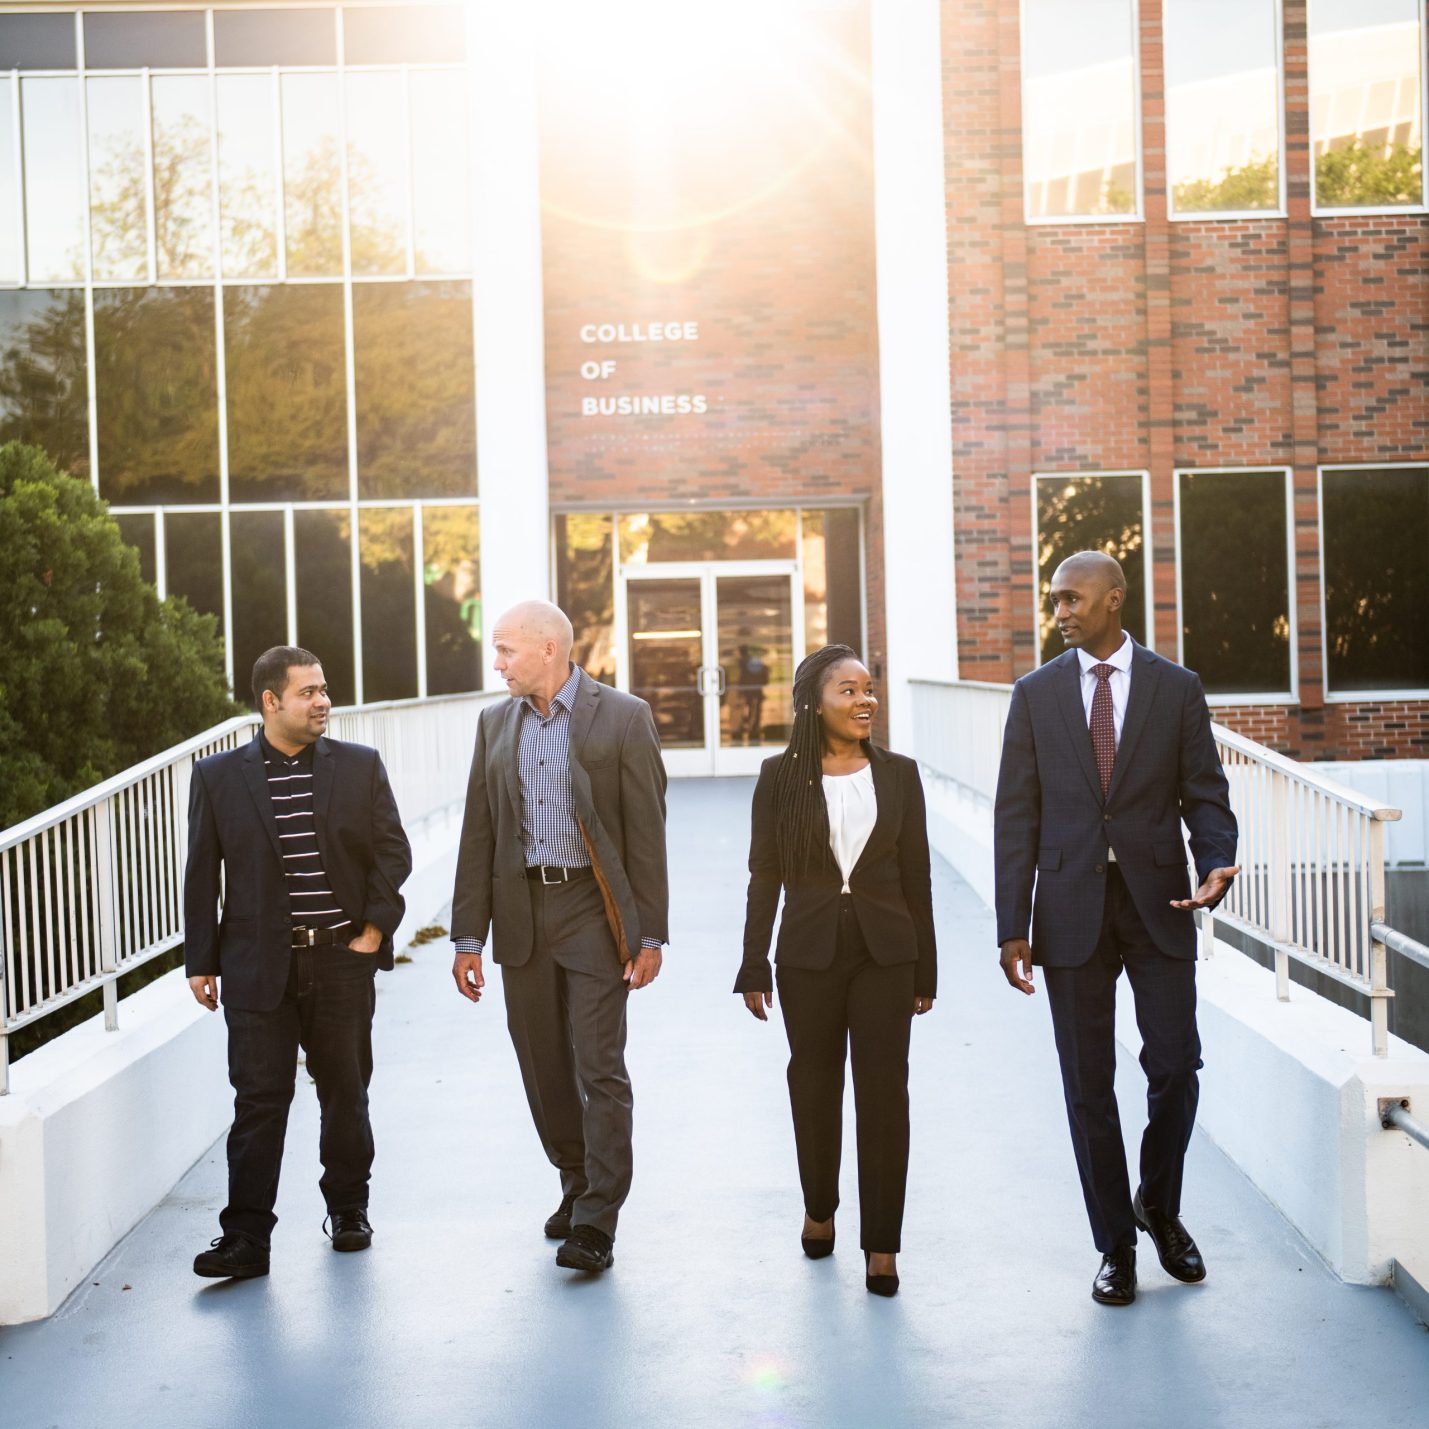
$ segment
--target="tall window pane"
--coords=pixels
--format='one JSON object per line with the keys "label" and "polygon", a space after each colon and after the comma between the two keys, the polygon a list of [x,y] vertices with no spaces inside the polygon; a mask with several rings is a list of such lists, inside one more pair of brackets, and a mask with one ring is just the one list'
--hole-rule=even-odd
{"label": "tall window pane", "polygon": [[858,510],[803,511],[802,562],[804,577],[805,646],[809,653],[828,643],[844,643],[861,653],[863,642],[862,584]]}
{"label": "tall window pane", "polygon": [[1146,644],[1143,490],[1140,475],[1038,477],[1036,483],[1040,634],[1042,663],[1058,656],[1066,647],[1050,616],[1049,601],[1052,576],[1060,562],[1079,550],[1105,550],[1121,563],[1128,585],[1123,611],[1124,626],[1138,642]]}
{"label": "tall window pane", "polygon": [[1279,206],[1280,116],[1276,0],[1165,0],[1166,46],[1165,51],[1168,179],[1175,213],[1272,210]]}
{"label": "tall window pane", "polygon": [[148,277],[147,201],[142,80],[125,76],[87,80],[90,177],[90,218],[94,277],[100,280],[144,280]]}
{"label": "tall window pane", "polygon": [[219,499],[215,313],[211,287],[155,287],[139,289],[97,289],[94,294],[96,389],[101,495],[118,504],[173,502],[213,502]]}
{"label": "tall window pane", "polygon": [[260,287],[230,287],[224,289],[230,489],[234,501],[342,499],[348,492],[344,323],[341,287],[335,285],[288,285]]}
{"label": "tall window pane", "polygon": [[339,98],[335,74],[284,74],[281,81],[286,240],[288,273],[297,276],[328,276],[342,273],[340,162],[338,131]]}
{"label": "tall window pane", "polygon": [[[251,670],[259,655],[272,646],[288,643],[284,529],[282,512],[234,512],[230,517],[233,628],[231,640],[236,700],[252,704]],[[172,552],[172,539],[166,544]]]}
{"label": "tall window pane", "polygon": [[1179,478],[1183,662],[1199,674],[1210,694],[1289,693],[1291,680],[1286,480],[1283,472],[1235,472],[1231,473],[1182,473]]}
{"label": "tall window pane", "polygon": [[554,517],[554,544],[556,556],[556,602],[572,621],[575,637],[571,659],[595,679],[612,686],[615,682],[614,595],[612,532],[613,518],[606,514],[568,513]]}
{"label": "tall window pane", "polygon": [[476,466],[471,292],[469,283],[361,284],[352,289],[360,495],[366,498],[471,495],[476,494]]}
{"label": "tall window pane", "polygon": [[1309,7],[1310,116],[1316,204],[1323,208],[1418,205],[1424,202],[1422,112],[1423,46],[1418,0],[1313,0]]}
{"label": "tall window pane", "polygon": [[1322,479],[1323,553],[1329,688],[1335,692],[1429,689],[1429,503],[1429,467],[1384,470],[1325,472]]}
{"label": "tall window pane", "polygon": [[416,597],[414,575],[414,525],[411,507],[388,510],[365,508],[359,511],[364,685],[364,699],[368,702],[415,697],[418,693],[416,633]]}
{"label": "tall window pane", "polygon": [[1022,11],[1023,153],[1028,218],[1129,216],[1137,211],[1137,87],[1132,0],[1024,0]]}
{"label": "tall window pane", "polygon": [[273,277],[278,273],[277,218],[279,175],[275,146],[275,91],[269,75],[218,75],[217,100],[221,230],[223,270],[226,277]]}
{"label": "tall window pane", "polygon": [[403,76],[395,73],[360,73],[347,76],[347,114],[350,238],[353,272],[364,274],[397,274],[406,272],[408,188],[406,129]]}
{"label": "tall window pane", "polygon": [[18,281],[22,278],[19,224],[20,210],[19,174],[15,160],[14,83],[9,77],[0,77],[0,282]]}
{"label": "tall window pane", "polygon": [[167,76],[152,79],[152,92],[157,272],[160,280],[211,276],[213,263],[210,93],[207,77]]}
{"label": "tall window pane", "polygon": [[126,543],[135,549],[138,554],[142,579],[151,584],[155,584],[157,571],[156,560],[155,521],[151,514],[117,514],[114,518]]}
{"label": "tall window pane", "polygon": [[[221,632],[223,628],[222,516],[216,512],[176,513],[166,511],[163,520],[167,594],[183,596],[194,609],[215,616]],[[246,668],[235,661],[235,683],[239,700],[248,702],[248,677],[253,661],[265,646],[260,646],[249,658]],[[271,581],[271,575],[265,571],[258,575],[259,611]],[[245,575],[254,576],[250,554],[245,554]],[[277,554],[281,557],[281,531],[279,527]],[[277,572],[281,580],[281,560]],[[235,563],[235,580],[239,569]]]}
{"label": "tall window pane", "polygon": [[334,705],[355,703],[351,550],[351,522],[347,511],[300,510],[294,513],[294,551],[298,644],[320,656]]}
{"label": "tall window pane", "polygon": [[79,290],[0,290],[0,444],[13,440],[41,446],[61,468],[83,478],[89,475],[87,368],[83,292]]}
{"label": "tall window pane", "polygon": [[469,202],[468,116],[463,73],[439,71],[416,76],[411,86],[411,146],[414,204],[414,242],[417,272],[458,274],[470,271],[472,265]]}
{"label": "tall window pane", "polygon": [[476,507],[427,508],[423,512],[427,682],[428,694],[437,695],[480,689],[483,618],[479,573],[479,517]]}
{"label": "tall window pane", "polygon": [[27,243],[30,281],[73,281],[84,277],[84,189],[81,157],[78,79],[63,78],[28,78],[20,80],[23,111]]}

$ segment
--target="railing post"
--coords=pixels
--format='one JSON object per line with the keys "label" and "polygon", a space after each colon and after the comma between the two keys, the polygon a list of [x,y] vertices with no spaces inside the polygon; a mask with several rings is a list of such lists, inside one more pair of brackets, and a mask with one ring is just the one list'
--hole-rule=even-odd
{"label": "railing post", "polygon": [[[0,1022],[0,1096],[9,1095],[9,1062],[8,1033]],[[3,998],[3,986],[0,986],[0,998]],[[0,972],[2,978],[4,972]]]}
{"label": "railing post", "polygon": [[1274,952],[1277,998],[1282,1002],[1290,999],[1289,954],[1286,947],[1290,937],[1291,868],[1288,807],[1289,791],[1287,779],[1278,772],[1271,772],[1271,834],[1269,856],[1269,893],[1270,933]]}
{"label": "railing post", "polygon": [[1370,990],[1373,1054],[1377,1057],[1388,1057],[1388,1006],[1392,994],[1388,987],[1386,945],[1374,933],[1374,928],[1385,923],[1385,876],[1384,857],[1385,837],[1384,824],[1372,817],[1369,821],[1369,872],[1370,915],[1367,934],[1370,938]]}
{"label": "railing post", "polygon": [[[114,799],[110,798],[93,810],[97,932],[101,973],[110,974],[117,970],[116,868],[114,859],[112,830],[115,807]],[[105,1031],[117,1031],[117,978],[110,977],[103,984]]]}

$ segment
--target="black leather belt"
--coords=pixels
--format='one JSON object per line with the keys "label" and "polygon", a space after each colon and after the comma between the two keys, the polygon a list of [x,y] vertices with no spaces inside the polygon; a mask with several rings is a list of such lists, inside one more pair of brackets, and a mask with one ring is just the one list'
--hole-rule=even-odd
{"label": "black leather belt", "polygon": [[318,946],[347,945],[348,935],[343,929],[318,928],[296,925],[291,928],[291,947],[296,948],[306,948]]}
{"label": "black leather belt", "polygon": [[579,866],[569,867],[548,865],[527,866],[526,873],[527,878],[549,886],[573,881],[584,878],[593,877],[593,869],[589,866]]}

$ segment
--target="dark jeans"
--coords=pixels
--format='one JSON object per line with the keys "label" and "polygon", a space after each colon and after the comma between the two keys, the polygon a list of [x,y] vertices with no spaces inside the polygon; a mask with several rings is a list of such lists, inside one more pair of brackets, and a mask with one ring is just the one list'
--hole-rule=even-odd
{"label": "dark jeans", "polygon": [[266,1245],[277,1219],[274,1214],[289,1108],[295,1089],[297,1053],[300,1045],[316,1085],[321,1112],[320,1158],[324,1169],[319,1185],[329,1211],[366,1208],[374,1147],[368,1112],[368,1088],[372,1071],[371,1027],[375,1001],[375,958],[337,946],[294,950],[284,1000],[273,1010],[256,1011],[225,1006],[228,1034],[229,1077],[235,1091],[235,1118],[228,1138],[229,1200],[219,1219],[224,1232],[241,1232]]}
{"label": "dark jeans", "polygon": [[908,1060],[914,997],[915,963],[882,966],[871,959],[850,896],[842,896],[834,962],[824,970],[777,968],[780,1003],[791,1054],[787,1073],[801,1182],[807,1214],[817,1222],[830,1219],[838,1205],[845,1063],[851,1047],[857,1133],[861,1247],[873,1253],[896,1253],[900,1248],[909,1152]]}
{"label": "dark jeans", "polygon": [[1102,933],[1090,960],[1079,966],[1044,969],[1073,1144],[1095,1245],[1103,1253],[1137,1242],[1127,1164],[1114,1085],[1116,1058],[1114,1031],[1116,982],[1124,966],[1133,990],[1137,1023],[1144,1041],[1140,1061],[1148,1080],[1148,1122],[1140,1147],[1140,1176],[1145,1204],[1179,1215],[1184,1162],[1195,1120],[1201,1050],[1196,1024],[1195,961],[1165,955],[1150,938],[1116,864],[1109,865]]}

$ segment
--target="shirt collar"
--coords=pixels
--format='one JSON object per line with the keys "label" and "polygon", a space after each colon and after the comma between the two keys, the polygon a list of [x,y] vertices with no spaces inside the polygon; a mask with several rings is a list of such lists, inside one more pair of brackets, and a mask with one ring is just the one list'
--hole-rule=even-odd
{"label": "shirt collar", "polygon": [[581,673],[579,667],[572,666],[570,676],[553,697],[551,701],[552,715],[542,717],[528,695],[523,701],[527,709],[541,718],[549,719],[553,716],[555,707],[559,705],[569,714],[573,711]]}
{"label": "shirt collar", "polygon": [[1082,649],[1077,651],[1082,676],[1089,674],[1096,665],[1106,663],[1123,672],[1129,672],[1134,652],[1134,642],[1124,630],[1122,644],[1113,654],[1104,661],[1099,660]]}
{"label": "shirt collar", "polygon": [[265,758],[286,764],[296,763],[307,767],[312,765],[314,745],[304,746],[296,756],[290,756],[286,755],[276,748],[268,741],[264,732],[260,729],[259,736],[261,748]]}

